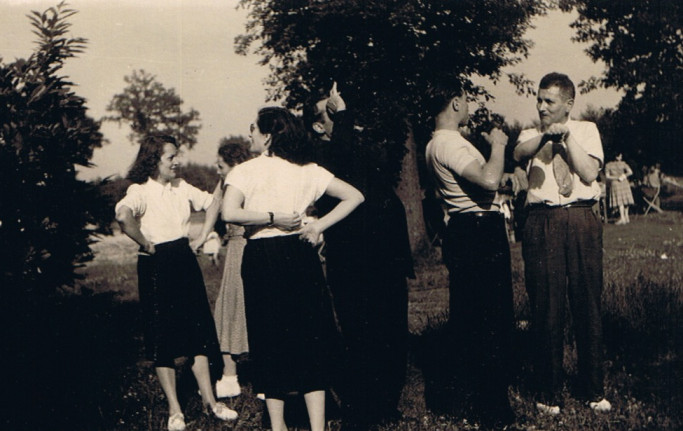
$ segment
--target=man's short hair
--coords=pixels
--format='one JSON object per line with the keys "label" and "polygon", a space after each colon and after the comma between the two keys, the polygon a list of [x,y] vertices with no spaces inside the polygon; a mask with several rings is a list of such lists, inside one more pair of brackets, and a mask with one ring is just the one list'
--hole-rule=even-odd
{"label": "man's short hair", "polygon": [[539,89],[549,89],[550,87],[557,86],[561,91],[564,96],[569,99],[575,99],[575,88],[574,84],[571,80],[567,75],[556,72],[552,72],[545,75],[541,80],[539,85]]}
{"label": "man's short hair", "polygon": [[434,119],[446,108],[453,98],[459,97],[464,94],[464,90],[460,82],[456,82],[449,85],[437,84],[428,89],[425,100],[426,102],[426,111],[430,119]]}

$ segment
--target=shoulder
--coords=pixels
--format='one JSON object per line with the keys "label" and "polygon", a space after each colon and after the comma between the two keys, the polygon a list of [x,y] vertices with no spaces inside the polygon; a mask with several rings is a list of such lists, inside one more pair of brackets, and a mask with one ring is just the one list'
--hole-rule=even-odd
{"label": "shoulder", "polygon": [[129,185],[126,191],[126,196],[138,196],[143,195],[148,188],[149,188],[146,182],[141,184],[137,183],[132,183],[134,184]]}
{"label": "shoulder", "polygon": [[196,189],[196,187],[186,182],[184,179],[180,178],[175,178],[177,179],[172,180],[171,185],[174,188],[176,188],[180,190],[187,190]]}
{"label": "shoulder", "polygon": [[523,142],[527,140],[535,137],[541,134],[541,131],[537,128],[526,128],[528,129],[523,129],[520,133],[518,138],[518,142]]}
{"label": "shoulder", "polygon": [[127,189],[127,193],[134,193],[142,191],[144,188],[144,184],[132,183],[134,184],[129,185]]}
{"label": "shoulder", "polygon": [[593,132],[593,131],[597,132],[597,126],[594,122],[581,120],[570,120],[567,124],[568,127],[572,129],[577,130],[588,132]]}

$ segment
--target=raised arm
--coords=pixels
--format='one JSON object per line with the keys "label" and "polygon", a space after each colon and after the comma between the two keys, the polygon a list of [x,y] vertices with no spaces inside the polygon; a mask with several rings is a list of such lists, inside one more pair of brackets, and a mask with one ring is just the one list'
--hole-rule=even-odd
{"label": "raised arm", "polygon": [[515,146],[513,153],[513,157],[515,161],[519,162],[523,162],[534,156],[540,148],[546,141],[545,135],[539,135],[520,143]]}
{"label": "raised arm", "polygon": [[581,145],[577,141],[566,125],[558,124],[552,124],[546,133],[550,135],[556,135],[563,134],[567,150],[569,164],[584,182],[589,183],[593,182],[597,178],[600,167],[600,161],[587,153]]}
{"label": "raised arm", "polygon": [[490,134],[483,132],[482,134],[491,146],[491,154],[488,161],[484,165],[480,165],[478,161],[473,161],[466,166],[462,173],[462,177],[470,182],[478,185],[486,190],[495,191],[499,189],[504,169],[504,159],[505,147],[507,143],[507,137],[500,129],[494,128]]}

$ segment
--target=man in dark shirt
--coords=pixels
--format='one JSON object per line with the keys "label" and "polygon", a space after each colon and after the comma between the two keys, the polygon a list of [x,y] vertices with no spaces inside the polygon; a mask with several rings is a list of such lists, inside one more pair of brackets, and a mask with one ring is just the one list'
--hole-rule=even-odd
{"label": "man in dark shirt", "polygon": [[[308,108],[304,115],[310,130],[317,135],[318,163],[329,170],[336,176],[357,188],[365,195],[365,202],[346,219],[325,232],[325,253],[328,283],[332,292],[345,350],[343,361],[335,386],[342,403],[343,430],[365,430],[378,423],[400,417],[397,407],[405,379],[407,356],[407,277],[414,276],[404,206],[391,186],[377,176],[373,159],[357,138],[353,119],[334,84],[329,97]],[[316,205],[321,216],[327,212],[333,203],[323,197]]]}

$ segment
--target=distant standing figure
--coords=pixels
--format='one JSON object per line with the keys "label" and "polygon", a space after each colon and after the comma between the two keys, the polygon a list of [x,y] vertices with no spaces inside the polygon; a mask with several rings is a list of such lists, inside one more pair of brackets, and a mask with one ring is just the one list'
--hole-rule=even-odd
{"label": "distant standing figure", "polygon": [[661,171],[661,163],[657,163],[654,165],[650,166],[645,174],[643,183],[644,187],[643,193],[651,200],[654,207],[661,209],[661,199],[660,195],[661,191],[663,175]]}
{"label": "distant standing figure", "polygon": [[[241,274],[241,266],[244,247],[246,243],[245,230],[241,225],[227,224],[227,242],[224,269],[219,292],[216,301],[214,312],[214,317],[216,328],[224,363],[223,376],[216,384],[216,396],[220,398],[237,396],[241,394],[241,388],[239,384],[237,372],[237,364],[233,358],[249,352],[243,285]],[[224,143],[218,149],[216,165],[221,178],[218,183],[214,192],[214,198],[222,202],[224,194],[225,185],[224,181],[225,177],[234,167],[250,158],[250,153],[245,145],[234,143]],[[204,238],[206,234],[215,224],[219,213],[218,209],[207,212],[201,234],[199,238]]]}
{"label": "distant standing figure", "polygon": [[157,375],[167,400],[169,409],[168,431],[183,431],[186,426],[176,391],[175,358],[186,356],[193,358],[192,369],[201,393],[203,404],[222,420],[237,419],[237,413],[222,403],[216,402],[212,391],[209,361],[219,356],[218,342],[201,270],[193,252],[197,247],[189,244],[188,237],[191,210],[206,210],[215,208],[220,204],[208,193],[200,190],[176,177],[178,146],[174,138],[169,136],[149,136],[142,141],[137,157],[127,176],[134,184],[129,187],[125,196],[115,207],[116,217],[123,232],[140,246],[137,269],[146,355],[155,365]]}
{"label": "distant standing figure", "polygon": [[630,185],[628,179],[633,173],[633,172],[626,162],[623,161],[623,156],[620,152],[614,161],[608,162],[605,167],[605,171],[606,177],[609,182],[610,204],[610,208],[619,207],[620,219],[614,224],[626,224],[630,222],[628,206],[633,205],[634,201]]}

